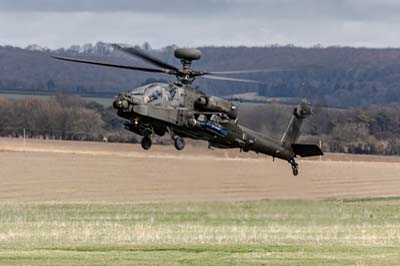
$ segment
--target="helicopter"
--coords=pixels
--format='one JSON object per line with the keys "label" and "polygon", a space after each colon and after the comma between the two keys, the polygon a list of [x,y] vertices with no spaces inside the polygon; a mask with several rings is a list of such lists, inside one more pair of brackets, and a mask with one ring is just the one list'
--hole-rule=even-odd
{"label": "helicopter", "polygon": [[141,59],[157,68],[140,67],[57,56],[52,56],[53,58],[65,61],[155,73],[162,73],[176,76],[177,80],[166,83],[161,82],[148,84],[120,94],[113,99],[113,106],[117,111],[118,116],[126,120],[125,128],[130,131],[142,136],[141,145],[144,150],[150,149],[152,145],[152,140],[155,135],[164,136],[167,132],[171,137],[176,149],[180,151],[185,147],[185,138],[207,141],[209,148],[237,148],[244,152],[253,151],[287,161],[291,166],[294,177],[298,175],[298,164],[295,160],[297,156],[303,157],[320,156],[324,155],[321,149],[317,144],[304,144],[296,142],[300,135],[303,121],[313,113],[311,104],[304,99],[293,110],[293,114],[281,139],[274,139],[238,124],[238,107],[235,103],[219,97],[207,95],[198,87],[192,85],[196,78],[204,78],[239,82],[260,83],[254,80],[227,77],[222,75],[277,71],[275,69],[238,70],[232,71],[216,71],[212,72],[192,70],[192,62],[201,58],[201,51],[193,48],[177,48],[174,52],[174,56],[181,61],[183,67],[179,68],[150,55],[139,48],[129,47],[113,44],[112,47],[137,58]]}

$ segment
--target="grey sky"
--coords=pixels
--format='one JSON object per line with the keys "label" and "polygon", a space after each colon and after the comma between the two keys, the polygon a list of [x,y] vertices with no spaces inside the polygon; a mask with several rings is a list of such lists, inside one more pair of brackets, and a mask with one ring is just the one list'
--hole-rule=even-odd
{"label": "grey sky", "polygon": [[155,48],[173,44],[184,46],[221,45],[235,45],[260,46],[272,44],[292,44],[304,46],[311,46],[315,44],[379,47],[400,47],[400,35],[397,31],[400,27],[400,0],[157,0],[135,1],[131,0],[0,0],[0,45],[9,44],[23,47],[33,43],[52,48],[67,47],[73,44],[80,44],[99,41],[138,44],[148,41]]}

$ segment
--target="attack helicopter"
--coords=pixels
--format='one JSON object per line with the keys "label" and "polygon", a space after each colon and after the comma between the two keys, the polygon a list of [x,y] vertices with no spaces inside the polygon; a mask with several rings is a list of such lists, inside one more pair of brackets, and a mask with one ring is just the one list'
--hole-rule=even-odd
{"label": "attack helicopter", "polygon": [[117,111],[118,116],[126,119],[125,128],[130,131],[142,136],[141,145],[143,149],[148,150],[152,145],[152,139],[155,135],[162,136],[168,133],[174,141],[174,145],[177,150],[182,150],[185,146],[185,138],[208,141],[209,148],[237,148],[244,152],[252,151],[285,160],[291,164],[293,175],[298,175],[298,165],[294,158],[299,157],[320,156],[324,154],[317,144],[303,144],[297,142],[303,121],[312,114],[312,107],[306,100],[302,100],[293,110],[293,114],[281,139],[277,140],[247,128],[238,123],[238,106],[232,102],[215,96],[206,95],[199,87],[192,85],[196,78],[201,77],[211,79],[241,82],[260,83],[254,80],[233,78],[219,75],[277,71],[274,69],[267,69],[245,70],[213,72],[192,70],[192,61],[201,59],[201,51],[193,48],[179,48],[174,51],[175,57],[181,61],[182,67],[180,68],[165,62],[137,48],[121,46],[113,43],[113,48],[143,60],[158,68],[152,68],[122,65],[65,57],[53,56],[53,58],[66,61],[155,73],[162,73],[176,76],[177,80],[169,83],[153,83],[142,86],[116,96],[113,101],[113,106]]}

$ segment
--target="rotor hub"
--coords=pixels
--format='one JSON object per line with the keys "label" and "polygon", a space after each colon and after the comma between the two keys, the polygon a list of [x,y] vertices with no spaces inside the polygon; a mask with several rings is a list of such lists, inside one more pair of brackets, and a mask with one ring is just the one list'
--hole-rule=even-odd
{"label": "rotor hub", "polygon": [[191,48],[179,48],[175,50],[174,55],[177,58],[181,60],[182,65],[182,69],[178,72],[177,76],[178,80],[184,84],[190,84],[194,81],[195,77],[194,73],[191,69],[191,65],[193,60],[199,60],[201,57],[201,51],[197,49]]}

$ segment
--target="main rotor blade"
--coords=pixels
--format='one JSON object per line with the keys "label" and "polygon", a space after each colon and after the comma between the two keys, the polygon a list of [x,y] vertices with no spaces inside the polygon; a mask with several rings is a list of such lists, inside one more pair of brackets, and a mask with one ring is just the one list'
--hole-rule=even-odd
{"label": "main rotor blade", "polygon": [[232,74],[237,74],[256,73],[266,73],[281,72],[294,71],[306,69],[316,69],[321,67],[317,65],[303,65],[305,66],[287,67],[274,67],[263,69],[242,70],[224,71],[217,71],[207,72],[207,74],[212,74],[210,75],[217,74],[215,75],[223,74],[221,75]]}
{"label": "main rotor blade", "polygon": [[205,75],[200,77],[210,79],[216,80],[220,80],[229,81],[237,82],[252,83],[262,84],[264,83],[254,80],[244,79],[232,78],[219,76],[209,75]]}
{"label": "main rotor blade", "polygon": [[224,71],[218,71],[208,72],[208,74],[229,74],[237,74],[256,73],[262,73],[275,72],[292,71],[293,69],[276,68],[273,68],[269,69],[262,69],[246,70],[242,70]]}
{"label": "main rotor blade", "polygon": [[125,48],[120,46],[116,44],[111,45],[115,48],[134,56],[138,57],[147,62],[159,67],[179,72],[178,68],[174,66],[162,61],[159,59],[149,55],[142,51],[138,49],[134,48]]}
{"label": "main rotor blade", "polygon": [[105,63],[94,61],[88,60],[84,60],[72,58],[55,56],[50,56],[53,58],[60,60],[88,64],[103,66],[110,67],[126,69],[133,70],[149,72],[162,73],[169,73],[169,70],[165,69],[161,69],[147,68],[130,66]]}

